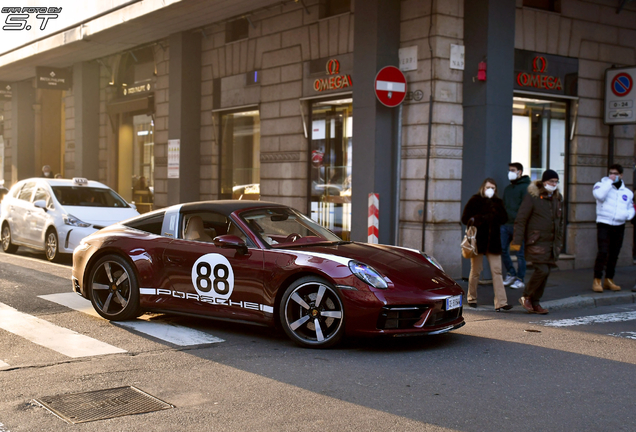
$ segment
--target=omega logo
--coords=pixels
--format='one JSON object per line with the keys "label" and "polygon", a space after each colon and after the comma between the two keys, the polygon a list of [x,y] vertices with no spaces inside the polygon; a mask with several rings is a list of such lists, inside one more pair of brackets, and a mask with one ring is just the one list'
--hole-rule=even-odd
{"label": "omega logo", "polygon": [[538,56],[533,59],[533,71],[536,72],[542,73],[546,71],[547,67],[547,61],[544,57],[540,56]]}
{"label": "omega logo", "polygon": [[326,67],[327,65],[327,74],[330,75],[335,75],[339,73],[340,64],[338,60],[334,59],[332,59],[327,62]]}
{"label": "omega logo", "polygon": [[315,80],[313,87],[316,92],[320,92],[329,90],[340,89],[352,86],[352,82],[351,75],[347,74],[343,75],[339,75],[340,64],[338,60],[334,59],[329,59],[326,64],[326,71],[329,78],[320,78]]}

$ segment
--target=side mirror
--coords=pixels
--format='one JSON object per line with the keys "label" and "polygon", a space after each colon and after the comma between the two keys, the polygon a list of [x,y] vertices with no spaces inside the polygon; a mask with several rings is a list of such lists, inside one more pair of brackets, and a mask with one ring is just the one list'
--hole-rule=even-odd
{"label": "side mirror", "polygon": [[44,200],[38,200],[34,202],[33,203],[34,207],[44,209],[42,210],[47,211],[46,206],[46,201]]}
{"label": "side mirror", "polygon": [[239,253],[243,254],[247,254],[247,246],[245,242],[239,237],[234,235],[222,235],[214,238],[213,243],[216,247],[225,248],[229,248],[236,249]]}

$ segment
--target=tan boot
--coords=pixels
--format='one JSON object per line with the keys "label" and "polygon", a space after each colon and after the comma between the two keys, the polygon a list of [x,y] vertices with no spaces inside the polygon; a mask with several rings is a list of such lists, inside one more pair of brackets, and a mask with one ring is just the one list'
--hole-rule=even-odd
{"label": "tan boot", "polygon": [[603,292],[603,288],[601,284],[601,279],[595,278],[594,277],[593,286],[592,288],[594,292]]}
{"label": "tan boot", "polygon": [[612,279],[605,278],[604,284],[603,287],[612,291],[620,291],[621,289],[621,287],[615,284]]}

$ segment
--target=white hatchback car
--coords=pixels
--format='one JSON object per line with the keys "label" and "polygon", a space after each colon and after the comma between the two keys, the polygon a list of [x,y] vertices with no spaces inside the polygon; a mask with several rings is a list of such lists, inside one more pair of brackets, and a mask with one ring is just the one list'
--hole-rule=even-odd
{"label": "white hatchback car", "polygon": [[95,181],[89,181],[83,178],[62,179],[31,178],[16,183],[2,201],[1,206],[0,219],[2,248],[5,252],[14,253],[20,245],[44,251],[48,260],[56,261],[62,253],[71,253],[83,238],[104,227],[135,216],[139,215],[135,208],[107,186]]}

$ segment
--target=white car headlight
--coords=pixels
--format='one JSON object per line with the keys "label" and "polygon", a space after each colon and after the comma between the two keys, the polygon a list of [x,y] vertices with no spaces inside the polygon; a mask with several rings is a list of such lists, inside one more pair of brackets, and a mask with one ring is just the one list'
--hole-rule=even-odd
{"label": "white car headlight", "polygon": [[355,261],[349,261],[349,267],[351,272],[364,282],[376,288],[381,289],[387,289],[388,285],[380,273],[373,268],[365,264]]}
{"label": "white car headlight", "polygon": [[443,272],[444,272],[444,270],[440,263],[433,257],[422,252],[422,255],[433,265]]}
{"label": "white car headlight", "polygon": [[69,214],[67,215],[63,215],[63,220],[66,225],[77,227],[89,227],[92,225],[91,224],[84,222],[73,216]]}

